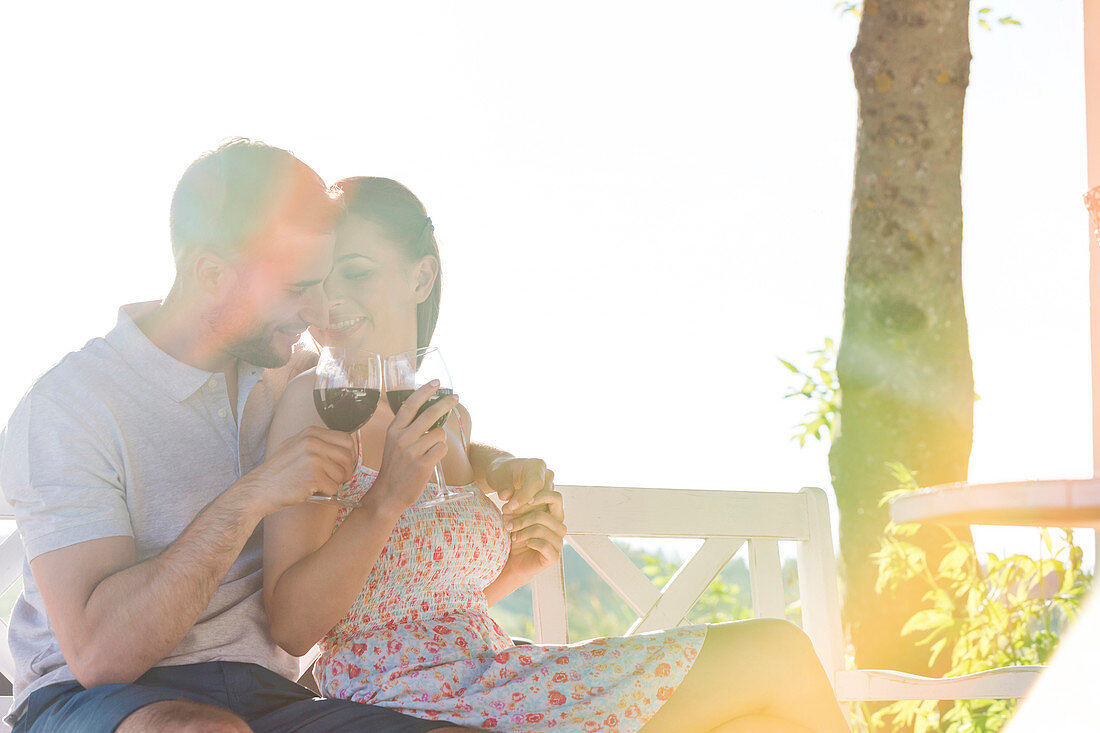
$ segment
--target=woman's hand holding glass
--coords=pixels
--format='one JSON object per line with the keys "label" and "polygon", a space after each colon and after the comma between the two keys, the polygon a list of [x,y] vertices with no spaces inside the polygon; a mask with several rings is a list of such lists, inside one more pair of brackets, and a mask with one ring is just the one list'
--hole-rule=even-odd
{"label": "woman's hand holding glass", "polygon": [[432,381],[416,390],[408,397],[397,411],[387,431],[380,471],[371,492],[379,502],[384,502],[392,510],[399,513],[416,503],[424,492],[429,479],[447,452],[446,432],[443,427],[432,427],[446,416],[459,402],[457,395],[448,395],[432,401],[439,388],[439,382]]}
{"label": "woman's hand holding glass", "polygon": [[[438,388],[438,393],[429,399],[428,405],[453,393],[450,376],[440,350],[436,347],[424,347],[391,355],[383,359],[383,380],[387,401],[396,414],[409,396],[417,389],[429,383],[435,383]],[[422,506],[434,506],[479,495],[474,491],[463,488],[451,488],[444,478],[441,462],[434,469],[434,490],[429,486],[426,490]],[[449,413],[445,413],[433,424],[433,428],[442,428],[447,419]],[[465,435],[460,424],[458,428],[462,438],[463,450],[467,449]]]}
{"label": "woman's hand holding glass", "polygon": [[[396,503],[402,511],[420,498],[424,507],[444,503],[477,494],[465,489],[450,489],[444,480],[441,461],[447,450],[447,434],[443,426],[459,401],[453,394],[449,376],[439,350],[433,347],[398,353],[383,359],[375,353],[330,347],[323,347],[315,373],[314,403],[319,416],[330,429],[347,432],[355,442],[356,465],[353,474],[357,473],[362,454],[358,441],[358,431],[373,415],[383,393],[395,416],[388,429],[377,481],[397,485],[397,493],[379,500]],[[326,492],[309,497],[310,501],[358,506],[360,500],[330,495]],[[420,489],[416,496],[405,496],[411,486]],[[434,473],[435,488],[428,481]]]}

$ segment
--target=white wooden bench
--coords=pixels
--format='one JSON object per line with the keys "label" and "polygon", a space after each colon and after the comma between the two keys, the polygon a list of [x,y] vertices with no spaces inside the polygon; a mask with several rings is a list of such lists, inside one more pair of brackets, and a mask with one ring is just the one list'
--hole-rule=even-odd
{"label": "white wooden bench", "polygon": [[[1002,668],[954,678],[938,679],[887,670],[845,669],[837,572],[826,494],[819,488],[805,488],[798,492],[711,491],[583,486],[558,486],[564,497],[569,544],[618,593],[638,617],[626,633],[637,633],[680,625],[706,588],[746,542],[754,617],[786,618],[778,541],[797,542],[797,565],[803,629],[809,635],[841,702],[911,700],[1022,698],[1043,668],[1035,666]],[[705,542],[661,590],[656,588],[610,537],[699,538]],[[560,562],[532,580],[536,642],[568,643],[563,569]]]}
{"label": "white wooden bench", "polygon": [[[755,617],[786,618],[778,542],[797,542],[797,563],[803,628],[811,639],[841,701],[850,702],[881,700],[1021,698],[1026,693],[1042,667],[1003,668],[950,679],[936,679],[886,670],[845,670],[836,565],[826,495],[817,487],[794,492],[709,491],[581,486],[558,486],[565,499],[569,543],[639,616],[626,633],[637,633],[680,625],[703,592],[739,549],[747,543],[753,610]],[[658,590],[610,538],[614,537],[703,538],[703,545],[663,588]],[[536,641],[547,643],[568,643],[563,569],[560,562],[532,580]],[[0,543],[0,594],[20,579],[23,559],[18,535],[14,532]],[[0,622],[0,673],[11,680],[15,665],[7,643],[6,623]],[[7,711],[12,698],[0,696],[0,711]]]}
{"label": "white wooden bench", "polygon": [[[21,580],[23,564],[23,548],[17,531],[13,531],[0,542],[0,595],[4,594],[16,583]],[[0,673],[9,681],[14,679],[15,665],[7,639],[8,619],[0,617]],[[0,718],[6,715],[11,706],[12,699],[10,695],[0,696]],[[0,519],[14,519],[0,498]],[[0,721],[0,731],[8,731],[9,727]]]}

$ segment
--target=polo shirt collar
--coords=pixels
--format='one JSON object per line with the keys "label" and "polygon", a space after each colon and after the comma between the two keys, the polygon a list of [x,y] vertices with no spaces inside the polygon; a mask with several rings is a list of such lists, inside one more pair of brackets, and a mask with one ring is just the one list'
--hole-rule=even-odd
{"label": "polo shirt collar", "polygon": [[117,323],[114,329],[107,334],[106,339],[142,376],[160,387],[178,402],[184,401],[198,390],[212,377],[213,373],[184,363],[171,356],[152,343],[136,324],[135,320],[160,306],[160,300],[125,305],[120,308]]}

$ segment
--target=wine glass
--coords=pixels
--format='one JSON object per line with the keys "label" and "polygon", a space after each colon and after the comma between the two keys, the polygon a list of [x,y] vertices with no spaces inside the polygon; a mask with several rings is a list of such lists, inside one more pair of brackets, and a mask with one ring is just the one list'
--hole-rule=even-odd
{"label": "wine glass", "polygon": [[[314,401],[318,413],[327,428],[352,433],[355,446],[356,457],[355,476],[362,462],[362,453],[357,431],[369,420],[376,410],[381,395],[382,379],[380,357],[376,354],[365,352],[353,352],[342,348],[322,347],[316,369]],[[308,498],[309,501],[343,504],[356,507],[357,501],[343,498],[316,495]]]}
{"label": "wine glass", "polygon": [[[434,380],[438,380],[439,388],[418,411],[418,415],[435,402],[454,393],[450,377],[441,353],[437,347],[423,347],[386,357],[383,362],[383,382],[388,404],[395,414],[409,397],[420,387]],[[471,490],[448,487],[444,478],[441,463],[434,468],[435,490],[430,490],[431,484],[426,487],[420,506],[434,506],[477,495]],[[451,412],[438,420],[430,429],[443,427]],[[462,442],[465,448],[465,435]]]}

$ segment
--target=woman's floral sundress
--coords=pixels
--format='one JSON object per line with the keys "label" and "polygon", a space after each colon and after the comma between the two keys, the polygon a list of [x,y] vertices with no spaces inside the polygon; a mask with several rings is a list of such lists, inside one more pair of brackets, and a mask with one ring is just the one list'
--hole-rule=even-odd
{"label": "woman's floral sundress", "polygon": [[[698,625],[622,638],[601,638],[569,645],[515,645],[488,615],[484,588],[500,573],[511,545],[499,511],[486,497],[472,498],[432,507],[413,506],[401,516],[361,592],[343,619],[321,641],[322,654],[314,669],[321,694],[387,707],[422,719],[443,720],[477,728],[511,731],[637,731],[665,702],[687,674],[702,645],[707,627]],[[344,492],[352,498],[368,490],[378,474],[364,466]],[[340,507],[337,527],[350,510]]]}

